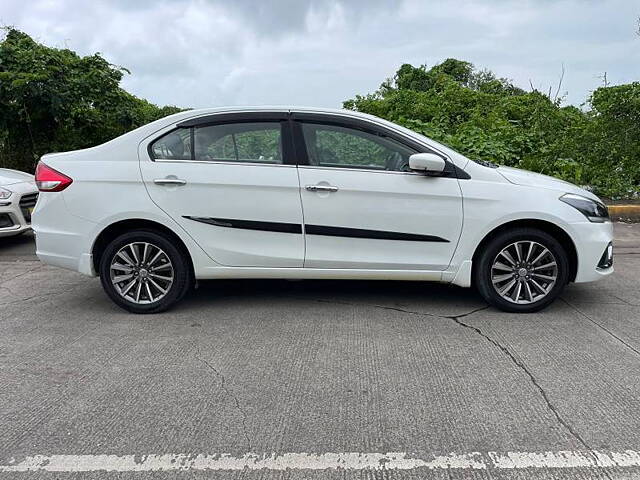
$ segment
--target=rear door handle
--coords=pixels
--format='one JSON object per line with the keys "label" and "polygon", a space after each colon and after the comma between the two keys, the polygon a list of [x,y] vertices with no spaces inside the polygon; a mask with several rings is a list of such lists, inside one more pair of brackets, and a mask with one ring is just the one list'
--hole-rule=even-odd
{"label": "rear door handle", "polygon": [[173,185],[175,186],[186,185],[187,181],[182,179],[176,178],[161,178],[159,179],[155,179],[153,180],[154,184],[161,185]]}
{"label": "rear door handle", "polygon": [[336,192],[339,190],[338,187],[329,185],[307,185],[305,190],[316,192],[320,191],[325,192]]}

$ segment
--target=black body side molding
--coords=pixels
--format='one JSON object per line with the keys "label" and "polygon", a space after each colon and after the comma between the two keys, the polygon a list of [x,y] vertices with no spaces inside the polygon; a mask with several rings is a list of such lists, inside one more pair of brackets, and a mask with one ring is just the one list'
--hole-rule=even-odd
{"label": "black body side molding", "polygon": [[267,222],[247,220],[214,218],[208,217],[185,216],[182,218],[185,218],[199,222],[221,227],[274,232],[285,233],[302,234],[302,224],[274,222]]}
{"label": "black body side molding", "polygon": [[449,243],[449,241],[443,238],[437,236],[387,231],[328,226],[316,225],[305,225],[305,230],[306,234],[311,235],[334,236],[352,238],[387,240],[413,241],[426,242],[438,242]]}
{"label": "black body side molding", "polygon": [[[305,225],[305,234],[310,235],[333,236],[340,237],[385,240],[414,241],[448,243],[450,241],[437,236],[418,234],[387,231],[328,226],[316,225]],[[195,216],[184,216],[183,218],[220,227],[283,233],[302,234],[302,225],[293,223],[271,222],[266,222],[249,220],[203,217]]]}

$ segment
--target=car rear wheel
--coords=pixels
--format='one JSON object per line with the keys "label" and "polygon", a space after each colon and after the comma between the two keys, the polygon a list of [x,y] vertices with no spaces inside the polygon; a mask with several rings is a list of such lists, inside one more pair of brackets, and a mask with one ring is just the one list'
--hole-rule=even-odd
{"label": "car rear wheel", "polygon": [[190,266],[187,256],[174,243],[163,234],[149,230],[139,230],[126,233],[114,239],[107,246],[100,260],[100,276],[103,287],[108,295],[117,305],[133,313],[159,313],[171,307],[186,294],[192,283]]}
{"label": "car rear wheel", "polygon": [[504,311],[524,313],[538,311],[553,302],[561,293],[568,281],[569,273],[569,264],[567,252],[558,241],[546,232],[530,228],[519,228],[501,233],[489,241],[480,255],[475,270],[475,282],[479,291],[488,303]]}

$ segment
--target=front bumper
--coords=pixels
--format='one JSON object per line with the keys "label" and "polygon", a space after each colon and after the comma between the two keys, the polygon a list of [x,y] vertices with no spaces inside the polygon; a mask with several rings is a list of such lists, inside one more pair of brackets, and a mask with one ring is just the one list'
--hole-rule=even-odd
{"label": "front bumper", "polygon": [[17,191],[6,200],[0,200],[0,237],[7,237],[17,235],[26,231],[31,230],[31,212],[36,203],[38,192],[34,185],[33,188],[16,188]]}
{"label": "front bumper", "polygon": [[613,224],[610,222],[601,223],[582,222],[570,224],[572,235],[576,249],[578,262],[575,282],[579,283],[597,281],[613,273],[614,271],[613,262],[602,262],[603,256],[608,253],[608,247],[613,243]]}

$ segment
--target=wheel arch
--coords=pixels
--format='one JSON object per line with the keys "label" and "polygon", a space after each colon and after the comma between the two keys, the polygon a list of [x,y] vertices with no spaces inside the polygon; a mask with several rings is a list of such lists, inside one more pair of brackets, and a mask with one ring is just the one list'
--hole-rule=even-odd
{"label": "wheel arch", "polygon": [[475,249],[472,259],[472,267],[471,278],[475,278],[475,272],[478,262],[478,257],[489,241],[502,232],[515,228],[535,228],[543,231],[554,237],[560,243],[567,253],[570,267],[569,274],[569,281],[575,281],[578,265],[577,249],[571,237],[564,229],[549,221],[537,219],[520,219],[507,222],[496,227],[485,235],[485,236]]}
{"label": "wheel arch", "polygon": [[175,242],[175,244],[184,254],[188,261],[192,278],[194,278],[194,267],[192,258],[188,248],[180,237],[168,227],[152,220],[138,218],[136,219],[127,219],[114,222],[103,229],[96,238],[92,248],[92,259],[95,272],[99,273],[100,260],[108,244],[114,239],[120,235],[127,232],[137,230],[151,230],[165,235]]}

